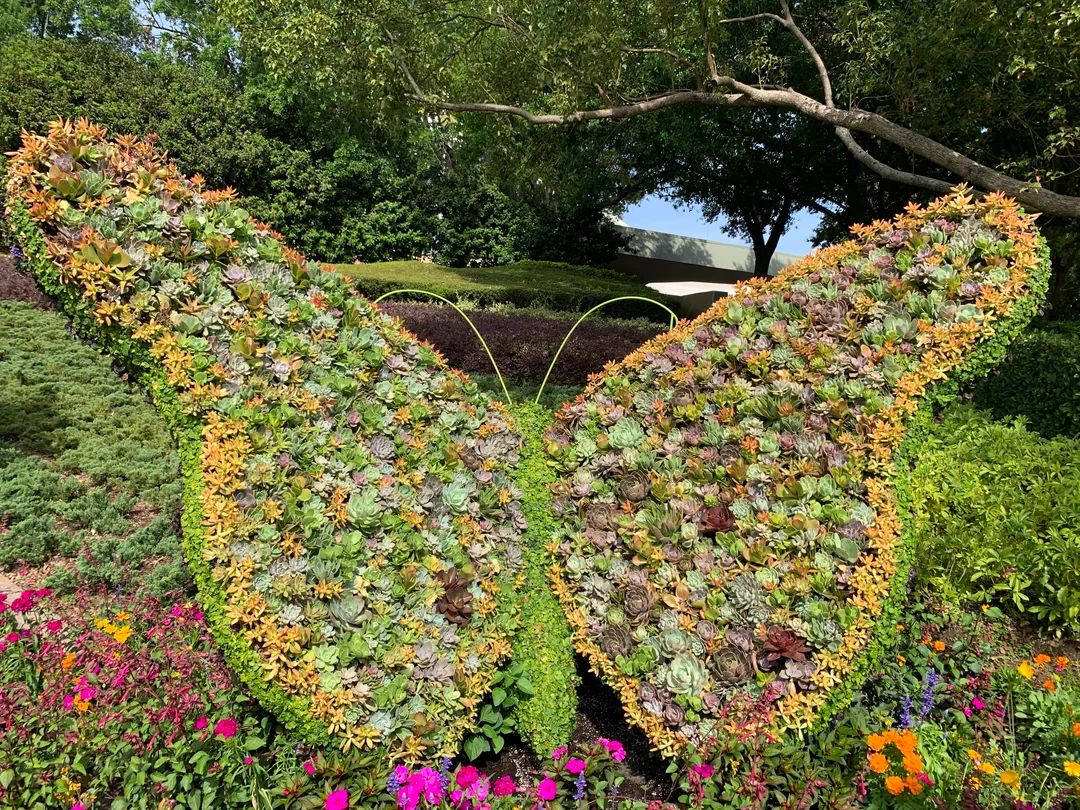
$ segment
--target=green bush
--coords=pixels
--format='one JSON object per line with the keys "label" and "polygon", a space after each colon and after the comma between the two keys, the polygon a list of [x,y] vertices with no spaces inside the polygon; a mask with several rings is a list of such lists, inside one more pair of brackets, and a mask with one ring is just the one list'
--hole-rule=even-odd
{"label": "green bush", "polygon": [[995,373],[975,389],[974,403],[978,406],[989,410],[999,419],[1012,416],[1025,416],[1029,428],[1047,437],[1058,435],[1080,436],[1080,322],[1041,322],[1027,330],[1011,345],[1008,357]]}
{"label": "green bush", "polygon": [[[419,261],[404,261],[363,264],[338,264],[334,268],[355,280],[361,292],[373,299],[396,289],[410,288],[435,293],[455,302],[466,301],[473,307],[507,303],[519,307],[542,307],[562,311],[585,311],[610,299],[622,296],[639,296],[664,303],[673,308],[670,300],[642,284],[609,269],[551,262],[523,261],[509,265],[479,268],[451,268]],[[614,318],[647,318],[655,322],[667,323],[671,317],[656,305],[641,301],[621,301],[603,308],[602,314]],[[405,294],[395,298],[431,301],[429,296]]]}
{"label": "green bush", "polygon": [[912,477],[918,579],[956,601],[999,601],[1020,615],[1059,635],[1080,632],[1080,441],[1066,438],[1045,439],[1025,429],[1022,422],[998,423],[988,413],[969,407],[953,408],[931,432]]}

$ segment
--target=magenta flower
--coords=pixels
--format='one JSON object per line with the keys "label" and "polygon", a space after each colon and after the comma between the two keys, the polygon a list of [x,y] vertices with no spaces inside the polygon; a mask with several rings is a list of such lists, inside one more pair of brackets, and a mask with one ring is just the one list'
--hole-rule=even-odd
{"label": "magenta flower", "polygon": [[209,725],[207,717],[203,716],[197,719],[194,724],[195,730],[200,730],[204,729]]}
{"label": "magenta flower", "polygon": [[46,629],[51,633],[55,633],[59,632],[62,628],[62,622],[58,620],[54,620],[46,623]]}
{"label": "magenta flower", "polygon": [[302,767],[309,776],[313,776],[316,770],[315,765],[313,761],[310,760],[303,763]]}
{"label": "magenta flower", "polygon": [[622,762],[626,756],[625,750],[622,744],[616,740],[611,740],[604,738],[598,738],[595,742],[603,745],[605,748],[617,762]]}
{"label": "magenta flower", "polygon": [[347,790],[342,789],[331,793],[327,796],[325,803],[325,810],[347,810],[349,802],[349,798]]}
{"label": "magenta flower", "polygon": [[245,765],[250,765],[254,761],[252,757],[248,756],[249,757],[245,757],[244,762]]}
{"label": "magenta flower", "polygon": [[231,718],[226,718],[217,723],[214,730],[214,736],[220,736],[224,739],[228,739],[236,735],[238,728],[237,722]]}
{"label": "magenta flower", "polygon": [[711,764],[703,763],[704,764],[695,765],[691,768],[700,778],[705,779],[711,778],[714,772],[714,768]]}
{"label": "magenta flower", "polygon": [[557,761],[558,761],[566,754],[568,749],[567,746],[561,746],[552,751],[552,758]]}
{"label": "magenta flower", "polygon": [[579,774],[585,770],[586,766],[586,761],[576,758],[572,758],[566,763],[565,768],[567,771],[574,775]]}
{"label": "magenta flower", "polygon": [[81,803],[77,802],[71,808],[71,810],[86,810],[86,809]]}
{"label": "magenta flower", "polygon": [[468,765],[461,768],[456,775],[457,784],[462,788],[467,788],[476,782],[479,777],[479,772],[474,766]]}
{"label": "magenta flower", "polygon": [[557,785],[555,781],[550,778],[544,778],[538,785],[538,795],[541,800],[550,801],[554,799],[557,793]]}
{"label": "magenta flower", "polygon": [[499,797],[507,796],[512,794],[516,791],[517,787],[512,777],[507,775],[497,779],[493,788],[494,794]]}
{"label": "magenta flower", "polygon": [[985,704],[978,696],[972,697],[971,703],[974,709],[981,710],[985,708]]}

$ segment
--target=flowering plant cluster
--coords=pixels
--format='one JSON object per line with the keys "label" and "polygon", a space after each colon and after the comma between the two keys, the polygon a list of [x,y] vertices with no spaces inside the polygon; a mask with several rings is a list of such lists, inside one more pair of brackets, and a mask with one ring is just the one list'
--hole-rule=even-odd
{"label": "flowering plant cluster", "polygon": [[926,773],[923,759],[918,750],[919,740],[915,733],[909,729],[896,730],[890,729],[884,731],[867,736],[868,754],[868,768],[876,777],[880,786],[891,796],[898,796],[907,792],[914,796],[920,795],[927,786],[932,787],[934,783]]}
{"label": "flowering plant cluster", "polygon": [[[0,687],[0,805],[66,807],[78,802],[88,808],[105,796],[138,796],[147,791],[178,801],[191,791],[221,800],[246,781],[244,760],[266,746],[262,728],[212,644],[202,613],[190,601],[170,604],[146,597],[122,603],[110,596],[79,591],[70,599],[59,600],[42,590],[22,593],[0,616]],[[200,784],[177,782],[184,772],[200,776]]]}
{"label": "flowering plant cluster", "polygon": [[347,279],[304,259],[235,205],[232,191],[203,191],[201,177],[184,178],[149,139],[108,138],[101,127],[60,121],[45,136],[27,135],[10,164],[9,209],[35,274],[64,304],[80,329],[99,338],[141,376],[179,439],[186,483],[184,541],[208,619],[229,661],[258,697],[310,741],[336,736],[343,747],[384,748],[412,757],[455,749],[508,646],[515,619],[512,579],[521,566],[524,519],[512,475],[520,442],[501,407],[483,402],[469,380],[353,291]]}
{"label": "flowering plant cluster", "polygon": [[957,193],[888,221],[854,229],[858,239],[814,253],[771,280],[754,280],[696,320],[656,339],[594,379],[584,395],[560,410],[546,436],[549,455],[562,473],[554,504],[561,523],[556,545],[556,589],[576,633],[576,645],[622,695],[629,715],[668,754],[689,743],[703,745],[722,733],[734,696],[779,701],[782,726],[809,726],[866,648],[901,563],[892,460],[909,420],[939,380],[1001,358],[1005,344],[1031,315],[1047,281],[1043,248],[1031,220],[1013,202],[993,194],[978,201]]}

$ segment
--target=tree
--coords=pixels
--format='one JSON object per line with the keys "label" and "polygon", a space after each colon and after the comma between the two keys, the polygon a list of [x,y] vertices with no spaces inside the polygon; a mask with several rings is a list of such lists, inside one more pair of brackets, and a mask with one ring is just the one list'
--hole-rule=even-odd
{"label": "tree", "polygon": [[[860,36],[857,29],[836,30],[836,21],[822,15],[837,7],[820,1],[724,3],[722,13],[701,0],[611,3],[587,0],[569,6],[556,0],[509,0],[494,7],[482,0],[443,1],[347,0],[331,5],[323,0],[225,0],[224,8],[238,26],[248,47],[257,51],[274,73],[309,71],[312,79],[345,88],[390,90],[434,110],[510,114],[535,124],[564,124],[632,118],[676,107],[785,109],[831,126],[851,154],[882,177],[934,192],[943,192],[959,181],[1012,195],[1028,207],[1063,217],[1080,218],[1080,197],[1041,187],[1035,179],[1000,171],[875,111],[859,107],[855,97],[836,99],[823,51]],[[933,176],[886,164],[857,142],[854,132],[870,135],[944,171]],[[801,47],[803,63],[813,66],[813,86],[792,72],[784,54],[792,41]],[[1060,28],[1072,23],[1076,11],[1044,8]],[[752,25],[752,38],[729,32]],[[1070,59],[1063,51],[1057,61]]]}

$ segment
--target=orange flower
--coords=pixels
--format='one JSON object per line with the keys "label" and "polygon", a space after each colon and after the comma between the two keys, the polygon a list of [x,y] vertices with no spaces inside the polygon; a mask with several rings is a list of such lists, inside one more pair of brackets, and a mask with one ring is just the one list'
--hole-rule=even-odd
{"label": "orange flower", "polygon": [[881,751],[887,743],[881,734],[870,734],[867,739],[867,744],[872,751]]}
{"label": "orange flower", "polygon": [[903,757],[903,764],[905,771],[912,774],[921,772],[924,767],[923,761],[919,755],[915,753]]}
{"label": "orange flower", "polygon": [[1072,727],[1072,733],[1076,736],[1080,736],[1080,722],[1075,722]]}
{"label": "orange flower", "polygon": [[939,640],[934,642],[933,645],[934,649],[939,652],[944,651],[946,646],[944,642]]}
{"label": "orange flower", "polygon": [[869,768],[876,773],[884,773],[889,768],[889,761],[883,754],[877,753],[869,755]]}
{"label": "orange flower", "polygon": [[1046,664],[1051,661],[1051,657],[1044,654],[1040,654],[1035,656],[1034,660],[1035,666],[1041,666]]}
{"label": "orange flower", "polygon": [[924,787],[923,783],[915,776],[909,775],[904,779],[904,783],[908,790],[914,795],[918,795],[923,791]]}
{"label": "orange flower", "polygon": [[76,657],[74,652],[68,652],[64,657],[61,662],[61,666],[64,671],[69,670],[73,665]]}
{"label": "orange flower", "polygon": [[1070,662],[1069,658],[1065,656],[1060,656],[1056,658],[1055,664],[1056,668],[1060,670],[1066,669]]}
{"label": "orange flower", "polygon": [[1031,665],[1026,660],[1017,666],[1017,672],[1027,679],[1031,679],[1034,675],[1034,671]]}
{"label": "orange flower", "polygon": [[906,730],[900,733],[894,745],[905,755],[909,755],[914,753],[918,745],[918,738],[911,730]]}
{"label": "orange flower", "polygon": [[885,786],[888,792],[894,796],[903,793],[905,785],[903,780],[898,776],[893,775],[886,778],[885,782]]}
{"label": "orange flower", "polygon": [[1056,685],[1053,679],[1048,679],[1043,682],[1044,688],[1051,692],[1056,692]]}
{"label": "orange flower", "polygon": [[899,736],[895,729],[888,729],[882,733],[882,737],[886,744],[894,743],[898,740]]}

